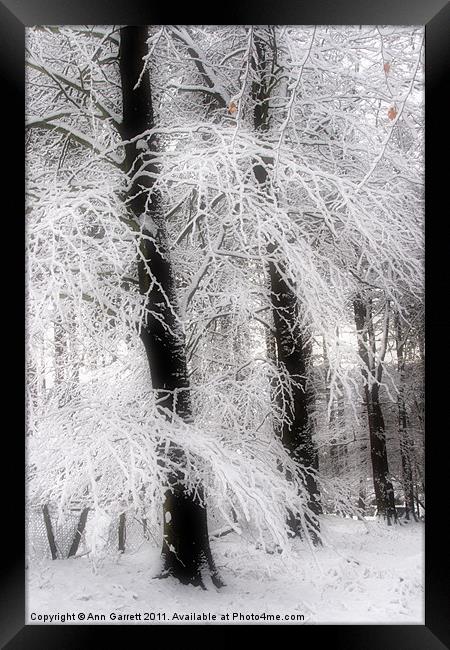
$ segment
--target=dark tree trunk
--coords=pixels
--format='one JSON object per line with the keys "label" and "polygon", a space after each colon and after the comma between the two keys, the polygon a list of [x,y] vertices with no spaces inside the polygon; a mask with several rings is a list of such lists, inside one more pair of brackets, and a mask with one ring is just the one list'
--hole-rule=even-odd
{"label": "dark tree trunk", "polygon": [[408,521],[411,515],[417,521],[415,512],[414,501],[414,497],[413,476],[411,458],[411,443],[408,431],[405,397],[405,361],[403,333],[399,315],[396,314],[396,334],[397,366],[399,375],[398,408],[398,423],[402,469],[402,475],[405,500],[405,517]]}
{"label": "dark tree trunk", "polygon": [[123,553],[126,547],[126,517],[125,513],[121,513],[119,517],[118,536],[118,550]]}
{"label": "dark tree trunk", "polygon": [[363,363],[362,372],[364,380],[364,391],[368,420],[371,458],[373,475],[375,497],[378,510],[378,514],[386,518],[389,524],[397,519],[395,506],[393,486],[390,480],[386,444],[385,425],[379,398],[379,386],[381,379],[381,370],[377,372],[369,356],[368,345],[371,345],[371,312],[366,302],[359,295],[353,302],[358,341],[359,354]]}
{"label": "dark tree trunk", "polygon": [[74,537],[72,544],[69,551],[68,556],[69,557],[75,556],[78,550],[82,535],[84,531],[89,511],[89,508],[84,508],[80,516],[76,531]]}
{"label": "dark tree trunk", "polygon": [[[124,141],[132,141],[125,145],[127,172],[132,171],[135,179],[125,198],[137,221],[141,222],[144,215],[150,225],[142,228],[147,239],[141,238],[138,264],[139,286],[141,293],[146,296],[146,313],[140,332],[146,351],[152,381],[163,416],[169,420],[176,415],[187,422],[192,422],[192,413],[183,333],[176,316],[177,308],[174,280],[167,243],[166,227],[160,197],[153,187],[157,168],[154,157],[157,147],[155,137],[145,138],[149,148],[144,152],[137,144],[143,132],[155,127],[149,71],[142,73],[143,59],[148,53],[147,41],[148,31],[145,26],[129,26],[121,29],[120,63],[123,103],[123,120],[121,132]],[[181,472],[172,472],[169,478],[163,511],[164,519],[164,534],[162,552],[163,568],[161,577],[172,575],[184,583],[204,586],[204,577],[208,572],[216,586],[222,585],[212,558],[207,527],[207,515],[201,486],[193,493],[189,493],[184,485]],[[184,462],[183,451],[171,444],[168,455],[181,468]],[[137,177],[137,172],[144,167],[152,176]],[[139,86],[134,87],[140,77]]]}
{"label": "dark tree trunk", "polygon": [[[319,542],[319,525],[318,516],[321,512],[320,497],[315,474],[318,469],[318,453],[312,438],[312,427],[309,414],[312,396],[308,381],[310,373],[311,353],[311,344],[306,342],[303,335],[299,330],[298,300],[285,282],[275,264],[271,262],[269,266],[271,285],[271,292],[278,363],[286,372],[291,385],[284,387],[284,402],[290,404],[290,414],[284,419],[281,432],[281,440],[298,466],[306,470],[305,483],[309,498],[308,507],[312,514],[307,520],[315,543]],[[296,518],[290,517],[290,526],[294,535],[301,535],[301,522]]]}
{"label": "dark tree trunk", "polygon": [[[270,261],[268,265],[273,318],[274,318],[276,355],[278,364],[287,374],[290,384],[283,389],[284,394],[279,398],[286,404],[290,404],[290,412],[285,419],[279,432],[283,443],[291,456],[305,472],[305,483],[309,498],[308,506],[312,516],[306,516],[309,527],[309,532],[315,544],[320,544],[320,530],[318,516],[321,512],[320,496],[315,475],[318,469],[318,454],[312,438],[312,429],[309,414],[309,407],[312,396],[308,383],[311,357],[311,348],[299,326],[299,305],[297,297],[283,278],[283,265]],[[256,32],[254,38],[255,54],[251,60],[256,79],[252,85],[252,95],[254,102],[253,122],[255,130],[261,133],[269,129],[269,102],[276,68],[275,51],[275,44],[270,44]],[[256,179],[262,191],[266,189],[270,180],[268,169],[271,160],[262,160],[267,164],[255,163],[253,170]],[[293,536],[302,536],[302,527],[300,519],[291,514],[288,519]],[[273,257],[276,246],[270,242],[267,247],[269,256]]]}
{"label": "dark tree trunk", "polygon": [[[366,515],[366,509],[370,504],[367,500],[367,488],[368,468],[370,437],[367,437],[365,428],[361,433],[359,449],[359,488],[357,505],[360,510],[362,515]],[[367,412],[366,403],[364,402],[361,406],[361,412],[360,414],[362,419],[367,418]]]}
{"label": "dark tree trunk", "polygon": [[46,531],[52,558],[52,560],[57,559],[58,554],[51,522],[48,506],[44,504],[43,509],[43,514]]}

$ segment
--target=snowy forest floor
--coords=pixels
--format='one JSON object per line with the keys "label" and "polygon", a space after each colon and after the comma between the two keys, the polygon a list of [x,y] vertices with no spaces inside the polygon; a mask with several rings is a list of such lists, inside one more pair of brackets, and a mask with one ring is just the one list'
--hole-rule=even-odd
{"label": "snowy forest floor", "polygon": [[[279,620],[280,624],[299,623],[424,623],[424,527],[421,522],[389,527],[384,523],[373,521],[363,522],[326,515],[321,522],[327,544],[313,555],[306,543],[296,542],[296,560],[287,564],[279,554],[269,554],[250,545],[234,533],[213,542],[212,547],[216,562],[226,586],[218,591],[213,587],[205,591],[198,587],[184,586],[172,579],[152,579],[158,570],[159,550],[145,543],[136,553],[126,553],[118,560],[106,559],[95,574],[88,558],[53,561],[47,560],[30,565],[27,571],[27,621],[32,624],[40,621],[30,620],[31,614],[80,613],[105,614],[107,624],[117,623],[126,624],[134,621],[110,621],[110,614],[142,614],[136,624],[146,624],[144,612],[160,613],[162,623],[187,623],[173,618],[173,614],[217,614],[216,623],[228,624],[220,616],[229,613],[229,624],[251,622],[232,620],[232,614],[279,614],[283,620],[285,615],[302,614],[305,620],[295,621]],[[257,624],[277,623],[260,619]]]}

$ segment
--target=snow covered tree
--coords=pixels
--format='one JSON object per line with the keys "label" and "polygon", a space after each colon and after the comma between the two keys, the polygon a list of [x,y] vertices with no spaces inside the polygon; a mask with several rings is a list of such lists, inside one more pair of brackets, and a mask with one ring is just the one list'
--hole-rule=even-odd
{"label": "snow covered tree", "polygon": [[[175,414],[188,423],[193,422],[190,398],[184,337],[179,321],[173,271],[170,257],[164,213],[155,181],[158,171],[155,159],[157,144],[155,136],[143,140],[144,133],[155,127],[150,78],[148,68],[142,69],[144,59],[148,54],[148,31],[146,27],[126,26],[120,30],[120,52],[119,56],[123,103],[123,118],[120,130],[125,144],[125,160],[130,181],[124,199],[141,231],[138,264],[139,290],[145,298],[143,321],[140,325],[140,335],[146,350],[152,383],[159,409],[169,423]],[[181,447],[171,443],[161,463],[171,465],[164,505],[163,562],[162,576],[171,575],[186,583],[204,585],[204,572],[208,571],[214,584],[218,587],[222,584],[213,561],[209,543],[206,508],[202,485],[188,489],[184,482],[182,469],[187,461]]]}
{"label": "snow covered tree", "polygon": [[[320,512],[320,498],[315,473],[318,469],[318,456],[312,436],[312,425],[310,416],[311,404],[311,360],[312,348],[309,331],[301,328],[301,319],[299,315],[301,308],[297,295],[285,280],[285,263],[277,254],[277,242],[269,241],[267,245],[268,257],[268,271],[274,328],[275,358],[285,375],[285,382],[283,386],[283,395],[278,395],[278,400],[288,405],[279,435],[292,457],[305,472],[305,480],[309,497],[309,508],[314,517],[309,520],[314,541],[319,544],[320,538],[317,533],[320,529],[317,516]],[[252,83],[253,115],[254,128],[259,137],[263,137],[269,130],[270,116],[270,104],[272,93],[279,83],[279,76],[282,68],[278,65],[276,34],[274,28],[252,28],[252,52],[251,65],[254,76]],[[270,203],[274,200],[267,191],[270,180],[270,170],[273,165],[273,158],[262,158],[254,164],[254,174],[260,186],[263,197],[267,197]],[[301,535],[302,523],[291,515],[289,521],[293,535]]]}

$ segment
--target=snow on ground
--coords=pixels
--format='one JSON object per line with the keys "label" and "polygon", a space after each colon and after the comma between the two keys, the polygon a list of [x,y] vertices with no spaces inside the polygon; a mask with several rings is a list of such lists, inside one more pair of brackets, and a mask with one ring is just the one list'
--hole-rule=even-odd
{"label": "snow on ground", "polygon": [[[326,516],[322,525],[327,544],[313,555],[306,544],[296,542],[295,562],[286,563],[281,555],[257,550],[233,533],[213,543],[213,553],[226,586],[218,591],[212,586],[207,590],[181,585],[173,579],[153,579],[159,565],[159,550],[147,544],[134,553],[126,553],[116,560],[108,559],[94,573],[88,557],[55,561],[40,561],[27,569],[27,622],[44,623],[42,615],[75,614],[75,620],[53,619],[54,623],[140,624],[155,623],[198,623],[205,624],[205,620],[192,620],[192,615],[210,615],[209,622],[223,624],[243,623],[272,624],[333,623],[411,623],[424,624],[424,526],[420,523],[389,527],[382,522],[372,521],[365,522]],[[263,613],[281,616],[279,620],[255,619]],[[89,614],[104,614],[105,620],[89,620]],[[189,620],[173,618],[174,614],[191,616]],[[239,620],[239,615],[253,616],[254,620]],[[123,615],[141,614],[128,621]],[[294,620],[285,620],[286,615],[295,615]],[[82,622],[78,617],[80,613],[86,617]]]}

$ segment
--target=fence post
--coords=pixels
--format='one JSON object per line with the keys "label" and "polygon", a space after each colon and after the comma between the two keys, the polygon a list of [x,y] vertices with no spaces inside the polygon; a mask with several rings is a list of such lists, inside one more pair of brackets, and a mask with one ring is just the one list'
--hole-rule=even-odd
{"label": "fence post", "polygon": [[49,511],[47,504],[43,506],[43,514],[47,535],[52,557],[52,561],[53,560],[57,559],[57,549],[56,545],[53,531]]}

